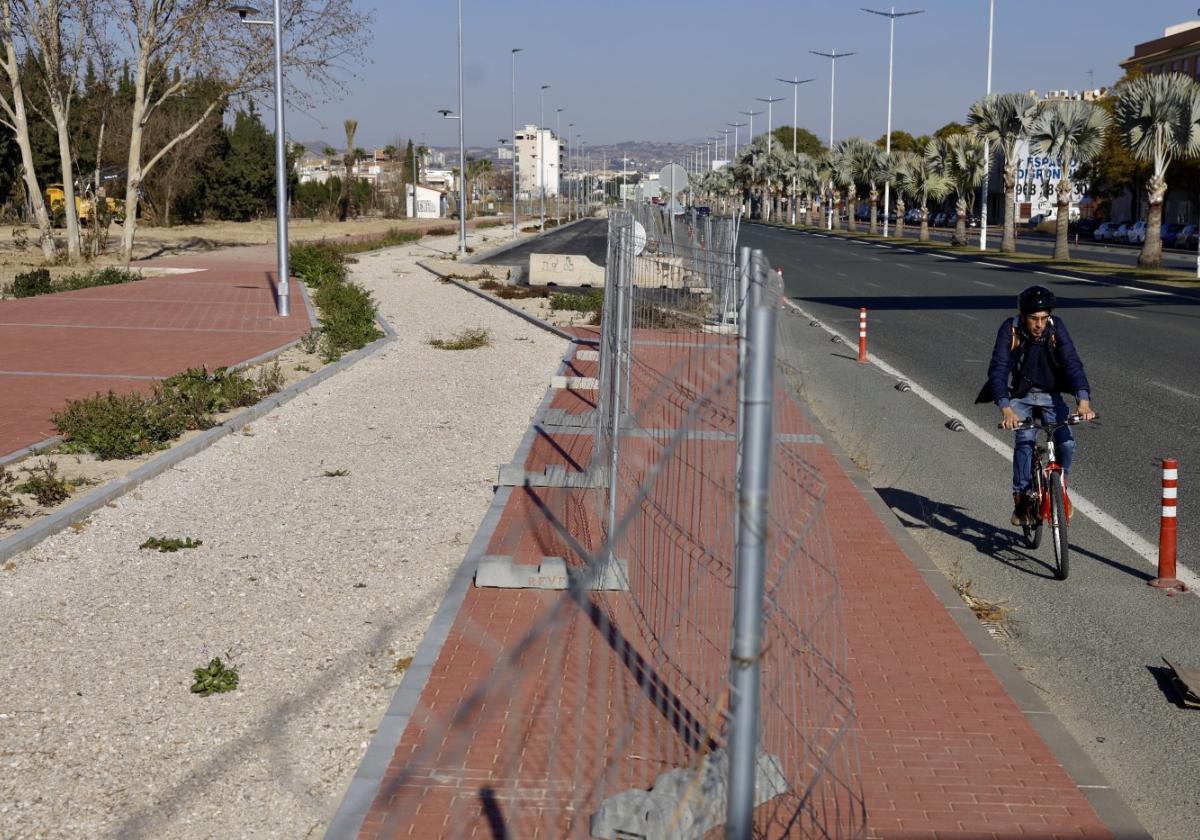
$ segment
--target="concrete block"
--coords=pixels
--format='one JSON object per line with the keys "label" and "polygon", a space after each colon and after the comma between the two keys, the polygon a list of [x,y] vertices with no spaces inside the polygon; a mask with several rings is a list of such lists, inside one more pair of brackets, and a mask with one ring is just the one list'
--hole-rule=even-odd
{"label": "concrete block", "polygon": [[557,375],[552,377],[551,387],[555,389],[586,390],[599,390],[598,378],[589,377],[561,376]]}
{"label": "concrete block", "polygon": [[598,350],[579,349],[575,355],[575,359],[581,361],[599,361],[600,355]]}
{"label": "concrete block", "polygon": [[580,255],[531,253],[529,260],[529,286],[555,285],[559,286],[604,288],[605,283],[605,269],[589,260],[586,256]]}
{"label": "concrete block", "polygon": [[[516,564],[510,556],[486,555],[480,559],[475,576],[475,586],[479,588],[566,590],[570,582],[581,577],[588,570],[575,566],[568,566],[562,557],[543,557],[540,564]],[[599,572],[589,588],[594,591],[628,591],[627,568],[624,561],[619,560],[608,564]]]}
{"label": "concrete block", "polygon": [[[676,768],[661,774],[650,791],[636,789],[623,791],[605,800],[591,817],[590,828],[592,837],[607,840],[697,840],[725,822],[728,770],[728,758],[725,749],[717,749],[707,756],[696,769]],[[789,785],[777,758],[759,748],[756,764],[755,807],[785,792]]]}

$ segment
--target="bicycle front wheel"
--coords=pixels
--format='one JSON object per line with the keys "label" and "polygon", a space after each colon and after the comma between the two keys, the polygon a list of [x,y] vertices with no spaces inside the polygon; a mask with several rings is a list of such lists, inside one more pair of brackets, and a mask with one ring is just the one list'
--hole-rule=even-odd
{"label": "bicycle front wheel", "polygon": [[1069,548],[1068,525],[1065,506],[1065,491],[1061,472],[1052,472],[1050,476],[1051,520],[1051,534],[1056,565],[1055,574],[1057,579],[1064,580],[1069,576]]}

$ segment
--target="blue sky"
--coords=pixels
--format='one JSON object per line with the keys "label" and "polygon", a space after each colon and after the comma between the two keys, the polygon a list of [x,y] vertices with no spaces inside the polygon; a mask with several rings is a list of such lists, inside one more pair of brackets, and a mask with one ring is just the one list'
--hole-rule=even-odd
{"label": "blue sky", "polygon": [[[684,141],[714,133],[726,123],[744,120],[737,111],[765,108],[755,97],[785,96],[774,108],[774,125],[791,123],[791,86],[776,82],[775,77],[817,78],[800,89],[800,123],[825,140],[828,134],[830,62],[807,51],[853,51],[858,54],[837,62],[837,136],[882,136],[885,127],[888,21],[862,12],[860,6],[890,7],[856,0],[604,0],[600,2],[524,0],[464,0],[466,138],[468,145],[492,145],[510,133],[510,48],[525,48],[517,57],[517,125],[538,120],[538,87],[546,83],[546,123],[553,128],[555,108],[563,107],[562,124],[572,123],[589,144],[637,140]],[[436,115],[437,108],[456,108],[456,5],[454,0],[358,0],[357,7],[375,11],[375,35],[346,97],[288,117],[292,138],[338,140],[343,119],[359,119],[359,145],[382,145],[400,136],[425,137],[431,145],[456,145],[456,126]],[[994,90],[1085,88],[1092,69],[1097,86],[1119,77],[1118,62],[1132,54],[1133,44],[1161,36],[1164,26],[1192,18],[1198,1],[1146,0],[1133,4],[1111,0],[996,0]],[[901,10],[923,8],[926,14],[897,21],[894,127],[919,134],[964,116],[968,105],[985,90],[988,0],[926,0],[897,6]],[[765,116],[755,118],[756,134],[765,129]]]}

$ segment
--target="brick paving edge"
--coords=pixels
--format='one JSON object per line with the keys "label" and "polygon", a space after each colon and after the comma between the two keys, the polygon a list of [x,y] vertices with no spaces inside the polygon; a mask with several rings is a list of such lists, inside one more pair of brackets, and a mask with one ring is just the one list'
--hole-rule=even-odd
{"label": "brick paving edge", "polygon": [[[159,456],[49,515],[30,526],[0,541],[0,563],[17,554],[31,548],[44,539],[59,532],[115,499],[133,490],[146,481],[206,449],[227,435],[239,430],[342,370],[373,354],[396,339],[396,331],[377,313],[376,322],[384,333],[383,337],[218,424],[183,444],[173,447]],[[261,360],[281,353],[297,342],[290,342],[256,359]],[[299,284],[311,318],[313,312],[303,285]],[[244,367],[256,360],[239,364]]]}
{"label": "brick paving edge", "polygon": [[807,403],[797,400],[813,429],[817,431],[841,468],[966,637],[988,665],[1000,683],[1117,840],[1153,840],[1133,812],[1020,672],[1000,645],[986,630],[962,600],[947,577],[912,537],[823,423],[814,415]]}
{"label": "brick paving edge", "polygon": [[[425,634],[372,739],[327,828],[324,840],[352,840],[358,836],[365,818],[378,792],[384,776],[469,590],[480,558],[485,554],[514,488],[506,486],[498,488]],[[554,388],[548,387],[517,449],[512,463],[523,463],[537,438],[537,430],[556,393]],[[558,367],[557,375],[561,375],[567,368],[580,342],[568,336],[571,342]]]}

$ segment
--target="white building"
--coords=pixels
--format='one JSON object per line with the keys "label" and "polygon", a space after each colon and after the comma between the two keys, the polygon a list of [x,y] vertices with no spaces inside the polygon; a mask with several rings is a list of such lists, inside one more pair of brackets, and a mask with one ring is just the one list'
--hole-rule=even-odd
{"label": "white building", "polygon": [[534,125],[527,125],[514,136],[517,155],[518,190],[522,195],[534,197],[540,195],[540,189],[544,188],[546,197],[559,194],[559,180],[562,170],[563,148],[558,137],[549,129],[539,129]]}
{"label": "white building", "polygon": [[[416,200],[417,204],[415,217],[430,219],[441,218],[445,216],[448,208],[448,199],[445,193],[440,190],[418,185],[416,189]],[[405,184],[406,204],[407,216],[413,219],[413,184]]]}

